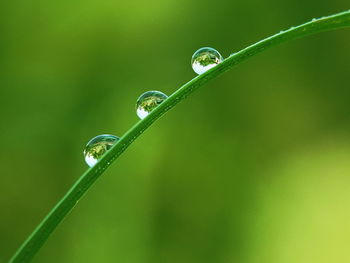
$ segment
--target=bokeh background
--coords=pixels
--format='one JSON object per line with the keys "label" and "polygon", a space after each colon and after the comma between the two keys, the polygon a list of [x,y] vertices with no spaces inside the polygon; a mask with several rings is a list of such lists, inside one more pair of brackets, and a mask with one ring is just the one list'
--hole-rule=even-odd
{"label": "bokeh background", "polygon": [[[202,263],[206,262],[273,263],[350,262],[350,109],[349,104],[350,30],[344,29],[320,34],[281,45],[249,60],[202,88],[172,110],[145,132],[97,182],[53,234],[32,262],[38,263],[122,262],[135,263]],[[190,66],[190,58],[195,50],[204,46],[213,46],[225,56],[274,33],[317,17],[338,12],[350,8],[347,0],[321,1],[312,0],[278,1],[184,0],[118,1],[76,0],[72,1],[14,0],[0,2],[0,97],[1,123],[0,262],[6,262],[25,238],[87,168],[81,152],[89,139],[99,134],[110,133],[120,136],[137,121],[134,107],[137,96],[148,90],[160,90],[169,94],[195,76]]]}

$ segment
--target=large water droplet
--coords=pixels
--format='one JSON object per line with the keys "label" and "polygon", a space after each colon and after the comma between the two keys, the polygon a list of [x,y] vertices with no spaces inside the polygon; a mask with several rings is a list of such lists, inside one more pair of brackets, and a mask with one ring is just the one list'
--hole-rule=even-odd
{"label": "large water droplet", "polygon": [[159,91],[148,91],[144,93],[138,98],[138,99],[136,103],[136,110],[137,114],[140,119],[144,119],[147,115],[161,103],[169,97],[163,93]]}
{"label": "large water droplet", "polygon": [[204,47],[199,49],[193,54],[191,62],[193,70],[198,74],[201,74],[214,67],[223,61],[223,58],[220,53],[216,50],[212,48],[208,47]]}
{"label": "large water droplet", "polygon": [[89,141],[84,150],[84,155],[86,163],[91,167],[95,165],[105,152],[109,150],[120,138],[116,136],[107,134],[103,134],[105,135],[100,135],[95,137]]}

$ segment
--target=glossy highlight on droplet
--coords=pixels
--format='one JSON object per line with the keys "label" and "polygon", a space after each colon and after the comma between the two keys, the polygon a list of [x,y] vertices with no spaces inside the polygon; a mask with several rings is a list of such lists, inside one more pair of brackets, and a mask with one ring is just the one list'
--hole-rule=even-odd
{"label": "glossy highlight on droplet", "polygon": [[136,112],[139,118],[143,119],[150,114],[149,113],[165,100],[169,97],[165,94],[159,91],[148,91],[144,93],[137,99],[136,106]]}
{"label": "glossy highlight on droplet", "polygon": [[219,52],[213,48],[209,47],[204,47],[199,49],[193,54],[191,62],[193,70],[198,74],[202,74],[208,70],[214,67],[223,61],[223,58]]}
{"label": "glossy highlight on droplet", "polygon": [[106,152],[117,142],[120,138],[116,136],[107,134],[102,134],[104,135],[99,135],[90,140],[87,144],[85,148],[83,153],[84,153],[85,160],[88,165],[88,166],[93,167],[104,154]]}

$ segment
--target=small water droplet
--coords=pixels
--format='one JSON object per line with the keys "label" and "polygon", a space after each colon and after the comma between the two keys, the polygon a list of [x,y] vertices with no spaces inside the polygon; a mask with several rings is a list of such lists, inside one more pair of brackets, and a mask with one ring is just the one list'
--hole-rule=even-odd
{"label": "small water droplet", "polygon": [[105,152],[109,150],[120,138],[116,136],[107,134],[103,134],[105,135],[99,135],[90,140],[87,144],[84,150],[84,155],[86,163],[91,167],[95,165]]}
{"label": "small water droplet", "polygon": [[318,19],[314,18],[313,17],[312,22],[314,22]]}
{"label": "small water droplet", "polygon": [[148,91],[144,93],[138,98],[138,99],[136,103],[136,110],[137,114],[140,119],[143,119],[153,110],[161,103],[169,97],[165,94],[159,91]]}
{"label": "small water droplet", "polygon": [[216,50],[212,48],[208,47],[204,47],[199,49],[193,54],[191,62],[193,70],[198,74],[201,74],[214,67],[223,61],[223,58],[220,53]]}

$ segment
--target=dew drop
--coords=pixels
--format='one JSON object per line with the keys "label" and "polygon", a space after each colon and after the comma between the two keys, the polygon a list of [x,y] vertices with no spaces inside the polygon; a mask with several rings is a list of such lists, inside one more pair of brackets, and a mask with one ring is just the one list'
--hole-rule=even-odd
{"label": "dew drop", "polygon": [[214,67],[223,61],[223,58],[220,53],[216,50],[212,48],[208,47],[204,47],[199,49],[193,54],[191,62],[193,70],[198,74],[201,74]]}
{"label": "dew drop", "polygon": [[143,119],[153,110],[160,104],[169,97],[165,94],[159,91],[148,91],[144,93],[137,99],[136,106],[136,110],[137,114],[140,119]]}
{"label": "dew drop", "polygon": [[84,150],[84,155],[86,163],[91,167],[94,166],[103,155],[106,152],[117,142],[120,138],[116,136],[107,134],[103,134],[105,135],[99,135],[90,140],[87,144]]}
{"label": "dew drop", "polygon": [[312,22],[314,22],[318,19],[314,18],[313,17]]}

